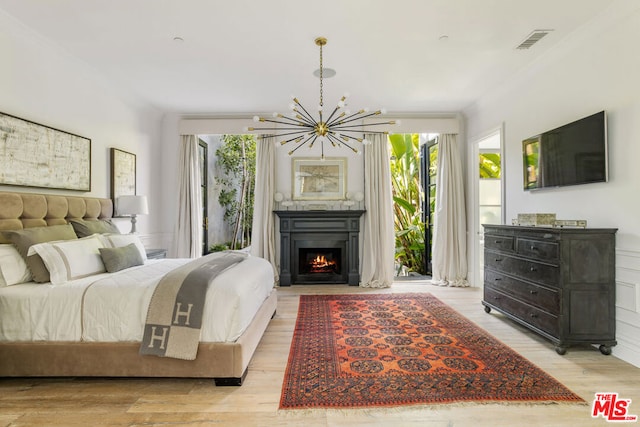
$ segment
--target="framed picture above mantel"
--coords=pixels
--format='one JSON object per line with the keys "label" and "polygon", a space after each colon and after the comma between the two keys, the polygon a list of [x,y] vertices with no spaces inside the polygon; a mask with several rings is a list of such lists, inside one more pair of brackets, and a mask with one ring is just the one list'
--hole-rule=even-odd
{"label": "framed picture above mantel", "polygon": [[326,158],[322,160],[318,158],[292,158],[292,192],[294,200],[343,200],[345,197],[346,185],[346,158]]}
{"label": "framed picture above mantel", "polygon": [[82,191],[91,192],[91,140],[87,138],[0,112],[0,184],[20,186]]}

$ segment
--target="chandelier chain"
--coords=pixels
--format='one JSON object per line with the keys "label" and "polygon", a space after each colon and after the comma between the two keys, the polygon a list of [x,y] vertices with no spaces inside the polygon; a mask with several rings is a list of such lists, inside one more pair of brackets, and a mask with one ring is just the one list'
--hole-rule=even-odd
{"label": "chandelier chain", "polygon": [[320,49],[320,67],[319,71],[320,85],[320,106],[323,107],[323,43],[319,43]]}

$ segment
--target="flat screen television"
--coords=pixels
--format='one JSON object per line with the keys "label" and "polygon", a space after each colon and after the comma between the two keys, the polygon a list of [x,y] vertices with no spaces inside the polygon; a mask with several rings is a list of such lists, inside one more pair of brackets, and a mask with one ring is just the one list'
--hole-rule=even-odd
{"label": "flat screen television", "polygon": [[575,185],[600,182],[606,182],[608,178],[607,132],[605,110],[527,139],[523,140],[524,184],[524,189],[528,190]]}

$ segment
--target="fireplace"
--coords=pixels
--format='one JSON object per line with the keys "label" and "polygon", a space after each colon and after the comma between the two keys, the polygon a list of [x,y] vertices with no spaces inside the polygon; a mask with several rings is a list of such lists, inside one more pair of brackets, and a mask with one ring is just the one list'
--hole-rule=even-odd
{"label": "fireplace", "polygon": [[363,211],[275,211],[280,219],[280,286],[287,286],[294,284],[340,284],[359,285],[359,221]]}

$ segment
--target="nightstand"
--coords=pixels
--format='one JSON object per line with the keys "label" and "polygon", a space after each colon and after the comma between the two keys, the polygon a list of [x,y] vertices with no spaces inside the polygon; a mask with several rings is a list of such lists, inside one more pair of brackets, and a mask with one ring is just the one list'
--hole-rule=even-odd
{"label": "nightstand", "polygon": [[161,259],[166,258],[167,249],[146,249],[146,251],[147,259]]}

